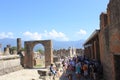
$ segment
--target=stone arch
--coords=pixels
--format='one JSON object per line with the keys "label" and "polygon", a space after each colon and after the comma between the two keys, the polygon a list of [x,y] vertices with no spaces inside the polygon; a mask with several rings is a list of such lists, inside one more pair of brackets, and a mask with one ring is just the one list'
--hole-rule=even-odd
{"label": "stone arch", "polygon": [[34,64],[33,60],[34,62],[33,57],[34,55],[33,50],[34,46],[38,44],[42,44],[44,46],[45,52],[45,67],[49,66],[52,62],[53,64],[53,56],[52,45],[52,41],[50,40],[39,40],[37,41],[25,41],[24,45],[25,47],[25,54],[24,63],[24,67],[29,68],[33,68],[33,62]]}

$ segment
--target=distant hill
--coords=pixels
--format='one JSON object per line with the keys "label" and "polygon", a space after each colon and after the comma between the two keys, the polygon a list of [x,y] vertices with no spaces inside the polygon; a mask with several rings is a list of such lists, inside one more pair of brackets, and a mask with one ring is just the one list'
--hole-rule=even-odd
{"label": "distant hill", "polygon": [[4,39],[0,39],[0,44],[2,44],[2,48],[6,47],[6,45],[17,46],[17,43],[15,39],[5,38]]}
{"label": "distant hill", "polygon": [[57,49],[66,48],[72,47],[77,48],[82,48],[83,46],[84,40],[74,41],[57,41],[53,40],[53,49]]}
{"label": "distant hill", "polygon": [[[66,49],[70,47],[78,48],[82,48],[84,46],[82,46],[85,40],[73,41],[58,41],[52,40],[53,45],[53,49],[57,49],[66,48]],[[10,44],[12,46],[17,46],[17,39],[14,39],[7,38],[3,39],[0,39],[0,44],[2,44],[2,49],[5,47],[7,47],[5,46]],[[22,47],[24,47],[24,42],[22,39]]]}

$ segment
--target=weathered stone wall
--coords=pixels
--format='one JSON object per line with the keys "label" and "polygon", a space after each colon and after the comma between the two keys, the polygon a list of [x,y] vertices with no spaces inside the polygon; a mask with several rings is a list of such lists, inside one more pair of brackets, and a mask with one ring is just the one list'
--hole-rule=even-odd
{"label": "weathered stone wall", "polygon": [[105,80],[113,80],[112,75],[112,69],[111,71],[112,67],[112,63],[113,65],[111,56],[109,52],[109,35],[108,31],[109,33],[109,28],[108,27],[106,28],[100,32],[100,54],[101,62],[103,66],[103,69],[104,73],[103,71]]}
{"label": "weathered stone wall", "polygon": [[83,56],[84,56],[84,50],[82,49],[76,49],[76,55]]}
{"label": "weathered stone wall", "polygon": [[20,64],[20,59],[19,55],[11,55],[7,56],[0,56],[0,75],[2,75],[12,72],[22,69],[21,65]]}
{"label": "weathered stone wall", "polygon": [[77,54],[81,54],[82,56],[83,52],[82,51],[84,50],[81,49],[71,48],[71,47],[67,49],[64,49],[54,50],[53,53],[55,56],[64,57],[73,57],[77,55]]}
{"label": "weathered stone wall", "polygon": [[[114,74],[113,77],[113,79],[112,80],[119,80],[120,79],[120,76],[119,76],[115,76],[119,74],[120,75],[120,70],[119,73],[116,74],[115,68],[116,69],[115,67],[116,63],[115,65],[116,60],[114,58],[115,55],[120,55],[120,22],[116,23],[118,24],[114,24],[110,26],[109,27],[109,52],[112,56],[113,59],[110,61],[111,62],[111,67],[112,73],[110,74]],[[117,64],[119,64],[118,62]],[[112,60],[113,60],[113,61],[112,62]],[[110,64],[110,63],[109,63],[109,64]],[[119,78],[119,79],[118,79],[118,78]]]}
{"label": "weathered stone wall", "polygon": [[120,0],[110,0],[110,4],[109,2],[107,10],[110,23],[111,24],[115,24],[119,22],[120,22]]}
{"label": "weathered stone wall", "polygon": [[[115,65],[118,66],[116,62],[120,61],[117,59],[119,58],[115,59],[114,56],[116,55],[120,55],[120,0],[110,0],[110,1],[109,5],[108,3],[107,14],[103,14],[103,12],[100,17],[100,29],[101,27],[100,32],[100,49],[101,61],[103,65],[104,72],[104,76],[105,80],[119,80],[120,78],[120,71],[116,71],[118,72],[114,71],[119,67],[115,67]],[[107,17],[107,21],[106,19]]]}
{"label": "weathered stone wall", "polygon": [[53,53],[55,56],[60,56],[58,57],[66,56],[67,57],[71,55],[72,54],[72,50],[70,49],[61,49],[57,50],[54,50]]}
{"label": "weathered stone wall", "polygon": [[109,37],[110,41],[109,39],[110,47],[110,52],[113,53],[120,53],[120,22],[116,24],[110,26],[109,31]]}
{"label": "weathered stone wall", "polygon": [[112,71],[113,66],[112,55],[110,52],[110,39],[109,30],[109,26],[101,26],[100,37],[100,50],[101,62],[103,66],[104,76],[105,80],[114,80],[114,77],[112,76],[113,74],[113,69]]}
{"label": "weathered stone wall", "polygon": [[52,45],[52,41],[50,40],[39,40],[37,41],[26,41],[25,44],[26,51],[25,49],[24,63],[24,67],[29,68],[33,68],[34,62],[34,57],[33,59],[34,55],[33,49],[35,45],[40,43],[41,44],[44,46],[45,52],[45,67],[49,66],[52,62],[53,64],[53,56]]}

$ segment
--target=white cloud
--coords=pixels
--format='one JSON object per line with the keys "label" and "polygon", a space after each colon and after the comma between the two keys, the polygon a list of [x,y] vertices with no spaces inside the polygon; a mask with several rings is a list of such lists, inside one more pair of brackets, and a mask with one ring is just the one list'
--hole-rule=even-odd
{"label": "white cloud", "polygon": [[49,32],[46,30],[42,33],[34,32],[34,33],[27,31],[23,33],[23,35],[28,41],[30,39],[35,40],[48,39],[52,39],[62,41],[68,41],[69,40],[64,33],[61,32],[57,32],[57,31],[53,29],[53,30]]}
{"label": "white cloud", "polygon": [[79,35],[86,35],[88,33],[84,30],[82,29],[81,28],[79,32],[76,33]]}
{"label": "white cloud", "polygon": [[27,31],[23,33],[23,37],[24,35],[26,39],[39,40],[42,38],[42,35],[37,32],[32,33],[32,32]]}
{"label": "white cloud", "polygon": [[11,32],[6,32],[8,33],[3,32],[1,33],[0,34],[0,39],[7,38],[13,38],[13,33]]}
{"label": "white cloud", "polygon": [[76,31],[75,38],[76,39],[85,39],[87,35],[86,36],[87,32],[85,30],[81,29],[77,32]]}
{"label": "white cloud", "polygon": [[43,36],[44,34],[44,38],[45,37],[57,40],[64,41],[68,41],[69,40],[65,34],[61,32],[57,32],[57,31],[53,29],[51,32],[49,32],[46,30],[45,29]]}

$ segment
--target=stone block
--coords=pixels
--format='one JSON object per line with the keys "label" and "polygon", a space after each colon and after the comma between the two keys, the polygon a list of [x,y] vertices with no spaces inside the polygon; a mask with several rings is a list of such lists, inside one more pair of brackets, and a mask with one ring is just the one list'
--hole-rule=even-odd
{"label": "stone block", "polygon": [[21,65],[20,64],[20,58],[19,57],[15,55],[10,55],[12,56],[0,56],[0,75],[6,74],[12,72],[22,69]]}
{"label": "stone block", "polygon": [[48,71],[44,70],[38,70],[38,74],[41,76],[47,76]]}

